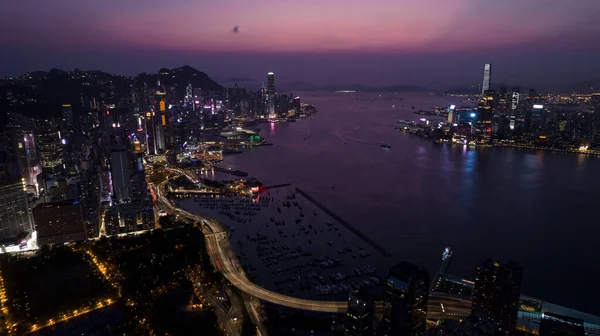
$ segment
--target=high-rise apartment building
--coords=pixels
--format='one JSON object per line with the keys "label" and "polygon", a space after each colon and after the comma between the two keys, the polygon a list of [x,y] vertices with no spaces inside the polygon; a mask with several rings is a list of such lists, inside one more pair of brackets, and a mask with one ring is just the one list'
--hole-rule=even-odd
{"label": "high-rise apartment building", "polygon": [[0,180],[0,239],[13,238],[23,233],[27,233],[33,231],[31,214],[29,208],[26,190],[26,183],[24,178],[8,178]]}
{"label": "high-rise apartment building", "polygon": [[131,164],[129,152],[125,150],[111,151],[111,172],[114,195],[118,203],[123,203],[129,201],[131,198]]}
{"label": "high-rise apartment building", "polygon": [[354,290],[349,293],[347,312],[344,323],[344,327],[345,335],[354,336],[372,336],[374,333],[373,327],[374,315],[374,305],[373,298],[368,295],[364,292]]}
{"label": "high-rise apartment building", "polygon": [[520,266],[514,262],[510,261],[506,264],[502,264],[495,262],[491,259],[486,259],[479,262],[476,271],[475,285],[473,294],[472,305],[472,309],[474,313],[481,313],[486,316],[496,324],[501,331],[512,335],[515,331],[519,304],[522,274],[522,270]]}
{"label": "high-rise apartment building", "polygon": [[412,264],[407,262],[402,262],[388,270],[386,278],[381,331],[383,335],[397,336],[413,336],[424,335],[426,324],[427,307],[429,284],[429,277],[427,271]]}
{"label": "high-rise apartment building", "polygon": [[53,172],[56,170],[61,170],[64,163],[63,152],[63,140],[61,132],[55,128],[49,128],[47,129],[40,129],[36,131],[35,136],[39,161],[41,166],[44,171]]}
{"label": "high-rise apartment building", "polygon": [[37,233],[38,246],[49,244],[55,244],[85,240],[86,238],[86,228],[84,220],[82,206],[78,201],[64,201],[38,204],[33,210],[33,216]]}

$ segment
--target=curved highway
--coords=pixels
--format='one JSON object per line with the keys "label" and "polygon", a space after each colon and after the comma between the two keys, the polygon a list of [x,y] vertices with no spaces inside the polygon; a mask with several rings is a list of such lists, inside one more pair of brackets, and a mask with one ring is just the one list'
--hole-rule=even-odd
{"label": "curved highway", "polygon": [[[197,223],[201,223],[211,231],[205,235],[209,255],[212,259],[213,263],[230,283],[244,292],[261,300],[292,308],[311,311],[331,313],[345,313],[347,308],[347,301],[323,301],[302,299],[289,296],[268,290],[255,284],[248,279],[231,247],[226,231],[218,221],[205,216],[194,214],[174,206],[164,195],[164,188],[168,180],[160,183],[156,189],[157,198],[173,212]],[[471,302],[453,298],[438,294],[429,297],[428,310],[428,316],[435,318],[450,318],[465,317],[469,315],[471,310]],[[191,173],[177,169],[167,168],[167,169],[184,175],[193,182],[198,182]]]}
{"label": "curved highway", "polygon": [[[209,255],[218,269],[231,284],[246,293],[265,301],[292,308],[311,311],[331,313],[345,313],[348,304],[344,301],[320,301],[303,299],[292,297],[268,290],[255,284],[248,279],[231,248],[226,231],[219,222],[204,216],[193,214],[185,210],[175,207],[164,195],[164,187],[168,181],[163,181],[156,187],[156,193],[159,200],[172,211],[180,216],[185,217],[195,222],[203,223],[206,227],[210,229],[211,233],[205,235]],[[193,181],[196,180],[181,170],[169,169],[185,175]]]}

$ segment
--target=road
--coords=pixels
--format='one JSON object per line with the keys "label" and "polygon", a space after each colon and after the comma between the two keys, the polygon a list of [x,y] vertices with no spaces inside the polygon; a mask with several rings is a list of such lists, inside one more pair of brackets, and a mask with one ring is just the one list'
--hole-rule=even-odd
{"label": "road", "polygon": [[210,290],[204,287],[201,283],[196,283],[195,289],[199,292],[196,294],[206,299],[209,304],[213,307],[218,318],[225,330],[227,336],[236,336],[240,334],[243,321],[242,306],[237,297],[232,295],[231,291],[227,291],[227,294],[230,300],[230,307],[225,307],[221,301],[216,298]]}
{"label": "road", "polygon": [[[176,207],[165,197],[164,192],[165,185],[169,181],[162,181],[156,188],[156,195],[159,200],[174,213],[198,223],[201,223],[210,230],[210,233],[205,235],[209,254],[214,264],[217,268],[231,284],[244,292],[261,300],[292,308],[310,311],[333,313],[345,313],[347,306],[347,302],[343,301],[322,301],[302,299],[285,295],[268,290],[255,284],[248,279],[230,245],[226,231],[221,224],[217,221],[205,216],[193,214],[185,210]],[[184,174],[193,181],[197,182],[193,176],[182,171],[170,168],[170,170]]]}
{"label": "road", "polygon": [[[213,263],[229,282],[234,286],[251,296],[267,302],[292,308],[310,311],[330,313],[345,313],[347,308],[347,301],[323,301],[302,299],[285,295],[268,290],[253,283],[247,277],[230,245],[227,233],[223,226],[217,221],[206,216],[194,214],[174,206],[164,195],[164,189],[167,181],[163,181],[157,186],[156,191],[158,200],[174,213],[198,223],[202,223],[206,229],[205,238],[207,242],[208,253]],[[428,318],[449,318],[466,317],[471,313],[471,301],[436,294],[429,297],[428,310]],[[194,182],[198,182],[193,174],[176,169],[168,169],[183,174]],[[260,320],[260,314],[254,309],[247,309],[254,320]]]}

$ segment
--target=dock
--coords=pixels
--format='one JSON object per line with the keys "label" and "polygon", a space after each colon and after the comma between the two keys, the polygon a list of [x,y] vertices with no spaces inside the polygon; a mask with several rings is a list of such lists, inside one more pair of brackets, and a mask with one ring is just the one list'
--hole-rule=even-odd
{"label": "dock", "polygon": [[226,173],[237,176],[245,177],[248,176],[248,173],[243,171],[237,170],[233,170],[220,167],[216,166],[211,167],[216,171],[218,171]]}
{"label": "dock", "polygon": [[265,185],[264,189],[268,189],[266,190],[278,188],[291,186],[291,183],[284,183],[286,184],[282,184],[266,186]]}
{"label": "dock", "polygon": [[299,188],[295,188],[296,192],[303,196],[312,203],[346,228],[359,237],[368,244],[374,249],[386,257],[390,257],[391,253],[376,243],[353,226],[347,222],[339,216],[328,209],[305,192]]}

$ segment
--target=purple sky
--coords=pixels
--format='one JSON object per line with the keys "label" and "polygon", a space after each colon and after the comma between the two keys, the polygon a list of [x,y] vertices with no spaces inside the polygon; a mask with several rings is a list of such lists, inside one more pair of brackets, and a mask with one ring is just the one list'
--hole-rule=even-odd
{"label": "purple sky", "polygon": [[[0,76],[15,75],[32,70],[46,70],[52,67],[94,69],[131,74],[143,71],[155,72],[161,67],[173,67],[188,64],[217,77],[241,77],[262,78],[267,71],[274,71],[280,81],[301,80],[320,84],[343,83],[359,83],[382,85],[402,83],[428,85],[478,82],[485,62],[494,62],[494,81],[544,85],[600,78],[600,25],[597,21],[600,10],[600,0],[325,0],[125,0],[88,1],[84,0],[1,0],[0,43]],[[239,26],[238,33],[233,32],[234,26]]]}

